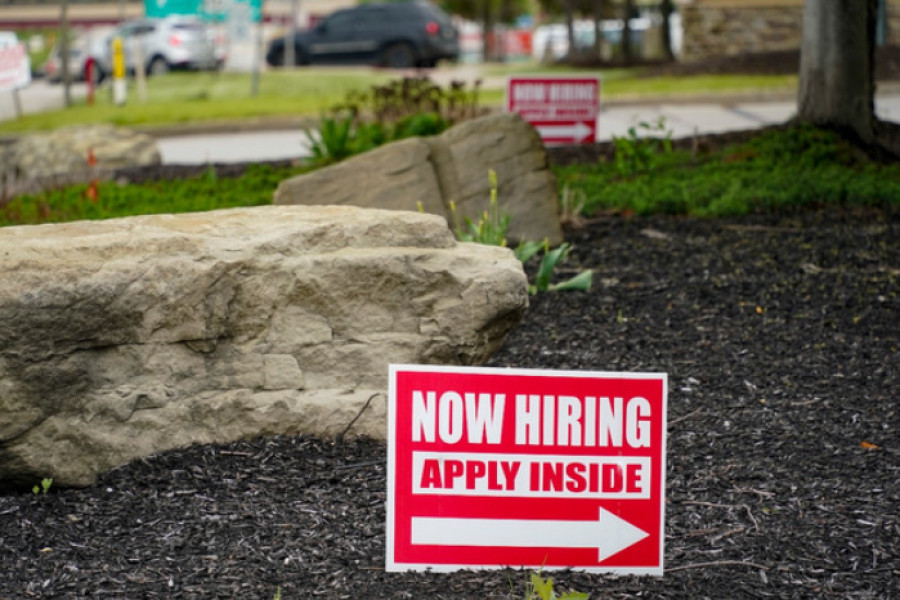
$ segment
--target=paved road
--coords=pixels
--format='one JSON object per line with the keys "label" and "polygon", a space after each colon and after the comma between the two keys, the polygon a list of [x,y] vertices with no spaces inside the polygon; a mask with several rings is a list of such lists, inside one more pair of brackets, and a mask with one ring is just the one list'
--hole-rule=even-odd
{"label": "paved road", "polygon": [[[33,114],[58,109],[64,107],[64,88],[60,85],[52,85],[41,79],[36,79],[26,87],[18,91],[23,114]],[[16,117],[13,91],[0,92],[0,121],[10,120]],[[75,83],[71,90],[73,98],[84,98],[86,94],[86,86],[82,83]]]}
{"label": "paved road", "polygon": [[[675,138],[691,135],[695,132],[708,133],[753,128],[786,120],[795,110],[792,102],[748,103],[729,106],[714,103],[698,104],[664,104],[633,106],[614,106],[603,110],[599,122],[599,139],[604,140],[627,134],[628,128],[642,121],[655,121],[662,117]],[[236,162],[250,160],[267,160],[300,158],[308,155],[308,142],[303,132],[297,126],[288,126],[282,130],[176,135],[167,135],[156,140],[165,164],[202,164],[212,162]]]}
{"label": "paved road", "polygon": [[[618,104],[602,110],[599,122],[599,140],[606,141],[613,137],[626,135],[629,128],[641,122],[656,122],[661,117],[674,138],[689,136],[695,133],[713,133],[754,128],[784,121],[795,112],[795,102],[751,102],[731,104],[708,103],[692,104],[672,103],[646,104],[629,106]],[[285,130],[202,134],[158,138],[158,145],[165,164],[201,164],[211,162],[234,162],[248,160],[292,159],[308,156],[307,138],[299,128],[292,127]],[[897,97],[897,111],[900,112],[900,97]]]}
{"label": "paved road", "polygon": [[[614,136],[626,136],[629,128],[641,122],[654,122],[661,117],[674,138],[686,137],[694,134],[715,133],[756,128],[785,121],[796,112],[796,103],[792,101],[762,101],[730,103],[703,102],[699,103],[665,103],[626,105],[619,103],[602,110],[599,120],[599,140],[608,141]],[[196,135],[163,137],[157,141],[165,164],[195,164],[200,163],[299,158],[308,155],[306,138],[299,128],[293,127],[286,130],[275,131]],[[877,98],[876,109],[881,118],[900,122],[900,93]]]}
{"label": "paved road", "polygon": [[293,126],[286,130],[248,131],[229,133],[215,133],[162,137],[156,140],[164,164],[199,164],[292,159],[309,156],[308,144],[305,135],[298,127]]}

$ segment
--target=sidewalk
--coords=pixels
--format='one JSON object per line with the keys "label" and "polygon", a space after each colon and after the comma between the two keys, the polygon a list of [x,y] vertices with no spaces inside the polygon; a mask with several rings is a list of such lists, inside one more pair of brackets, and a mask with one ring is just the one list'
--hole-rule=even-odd
{"label": "sidewalk", "polygon": [[[23,114],[31,114],[60,109],[64,106],[64,87],[60,85],[52,85],[42,79],[33,79],[31,83],[25,88],[18,90]],[[12,91],[0,92],[0,121],[12,120],[16,117],[14,98]],[[71,90],[73,100],[86,97],[86,87],[84,83],[73,83]]]}

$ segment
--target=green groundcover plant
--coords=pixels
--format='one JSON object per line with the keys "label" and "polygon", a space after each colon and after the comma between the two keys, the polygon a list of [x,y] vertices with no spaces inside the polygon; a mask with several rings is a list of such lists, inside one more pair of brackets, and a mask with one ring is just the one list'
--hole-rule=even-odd
{"label": "green groundcover plant", "polygon": [[284,179],[309,170],[307,166],[274,166],[261,164],[250,166],[242,176],[235,178],[219,178],[211,167],[201,175],[184,179],[162,180],[136,184],[121,185],[113,181],[75,185],[22,196],[6,201],[0,200],[0,226],[61,222],[77,220],[95,220],[146,214],[179,213],[271,204],[275,188]]}
{"label": "green groundcover plant", "polygon": [[638,174],[652,171],[655,167],[659,156],[672,152],[671,130],[666,130],[665,117],[660,117],[656,122],[641,122],[629,128],[625,137],[613,136],[613,143],[615,148],[614,165],[620,176],[627,178]]}
{"label": "green groundcover plant", "polygon": [[765,130],[752,140],[703,155],[691,150],[674,150],[663,140],[645,142],[636,129],[616,144],[615,160],[587,165],[574,165],[556,169],[560,189],[569,194],[577,193],[584,201],[582,209],[586,215],[611,210],[641,214],[664,213],[711,217],[775,211],[787,211],[833,205],[900,207],[900,165],[879,163],[869,159],[863,151],[835,132],[804,125]]}
{"label": "green groundcover plant", "polygon": [[[832,205],[900,208],[900,165],[878,163],[834,132],[803,126],[768,129],[749,141],[704,154],[688,150],[671,149],[669,144],[653,142],[649,145],[651,169],[639,168],[626,172],[612,160],[554,168],[569,221],[607,211],[642,214],[665,213],[714,217],[759,212],[788,211]],[[175,213],[269,204],[279,182],[314,166],[275,167],[268,165],[253,165],[241,176],[233,178],[216,177],[213,170],[193,178],[121,185],[113,182],[100,182],[94,194],[89,193],[90,183],[7,199],[0,198],[0,226],[106,218],[155,213]],[[505,237],[501,215],[497,214],[477,222],[453,225],[459,235]],[[647,134],[660,133],[638,128],[621,143],[637,146]],[[471,227],[494,227],[493,231],[475,232]]]}

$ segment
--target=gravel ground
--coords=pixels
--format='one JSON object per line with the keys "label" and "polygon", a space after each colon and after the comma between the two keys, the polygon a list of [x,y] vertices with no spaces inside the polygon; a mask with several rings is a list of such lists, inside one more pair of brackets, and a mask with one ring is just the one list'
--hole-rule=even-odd
{"label": "gravel ground", "polygon": [[[570,572],[554,573],[557,588],[589,592],[592,598],[900,598],[900,409],[900,214],[835,210],[784,216],[717,220],[605,217],[567,233],[575,248],[569,268],[595,268],[595,287],[591,292],[547,293],[534,298],[525,320],[490,363],[497,366],[666,372],[670,375],[665,573],[661,578],[614,577]],[[236,598],[272,599],[280,585],[283,598],[521,598],[526,574],[519,571],[397,574],[384,572],[385,445],[369,439],[335,442],[307,437],[278,437],[217,446],[197,446],[141,460],[112,472],[91,488],[0,496],[0,598]]]}

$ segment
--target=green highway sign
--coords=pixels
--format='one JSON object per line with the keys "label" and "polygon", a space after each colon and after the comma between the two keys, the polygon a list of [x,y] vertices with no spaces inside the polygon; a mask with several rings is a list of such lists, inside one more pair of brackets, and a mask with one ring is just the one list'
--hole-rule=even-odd
{"label": "green highway sign", "polygon": [[144,0],[145,6],[145,15],[149,18],[162,18],[174,15],[196,15],[206,20],[217,21],[223,21],[228,20],[230,14],[244,14],[248,11],[254,23],[260,20],[262,0]]}

